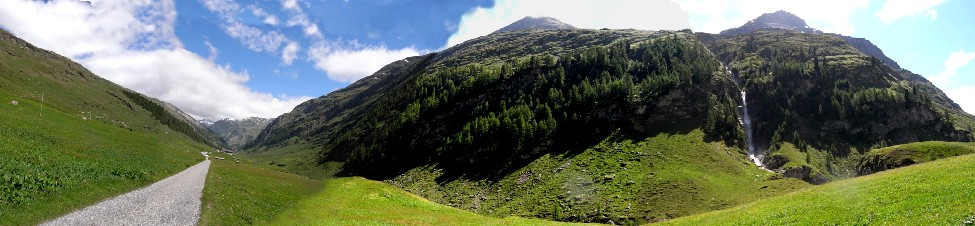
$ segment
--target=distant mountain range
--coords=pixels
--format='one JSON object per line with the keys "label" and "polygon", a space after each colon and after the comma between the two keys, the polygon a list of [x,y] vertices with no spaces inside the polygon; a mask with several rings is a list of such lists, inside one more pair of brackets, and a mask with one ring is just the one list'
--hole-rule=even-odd
{"label": "distant mountain range", "polygon": [[198,121],[199,123],[215,133],[218,136],[227,143],[232,150],[240,150],[250,142],[254,140],[257,136],[273,119],[254,117],[242,119],[223,119],[215,122],[205,119]]}

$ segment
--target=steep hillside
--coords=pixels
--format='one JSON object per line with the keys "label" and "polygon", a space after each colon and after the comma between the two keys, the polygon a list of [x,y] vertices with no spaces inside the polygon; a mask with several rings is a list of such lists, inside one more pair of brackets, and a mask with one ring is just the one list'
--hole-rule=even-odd
{"label": "steep hillside", "polygon": [[201,121],[201,124],[221,138],[234,151],[240,150],[247,144],[255,139],[259,134],[273,119],[260,118],[256,117],[250,117],[252,118],[238,119],[225,119],[209,123]]}
{"label": "steep hillside", "polygon": [[199,151],[211,149],[206,143],[215,144],[192,126],[195,122],[189,121],[167,109],[166,104],[114,84],[93,74],[82,66],[52,52],[40,49],[0,29],[0,119],[0,193],[0,225],[30,225],[162,179],[202,160]]}
{"label": "steep hillside", "polygon": [[[507,31],[505,32],[473,40],[442,52],[393,63],[370,77],[320,99],[309,101],[277,119],[261,133],[252,152],[264,162],[311,176],[360,175],[375,179],[389,179],[390,183],[447,205],[495,216],[512,215],[585,222],[647,222],[727,207],[806,186],[803,182],[775,176],[750,164],[739,146],[744,136],[735,116],[737,90],[730,76],[720,70],[719,63],[689,31],[657,32],[622,30]],[[310,162],[298,156],[313,151],[320,161]],[[553,44],[540,48],[524,47],[543,40]],[[710,174],[715,168],[723,173]]]}
{"label": "steep hillside", "polygon": [[[273,121],[258,137],[248,151],[263,165],[317,177],[354,175],[381,180],[443,204],[495,216],[525,216],[568,221],[634,223],[657,221],[729,207],[809,186],[795,177],[815,184],[855,175],[858,156],[874,147],[929,140],[964,141],[972,139],[972,116],[963,112],[929,82],[908,72],[892,69],[879,60],[865,55],[836,35],[777,28],[736,35],[695,34],[690,31],[586,30],[517,30],[480,37],[439,52],[397,61],[344,89],[307,102]],[[774,172],[761,170],[748,160],[750,154]]]}

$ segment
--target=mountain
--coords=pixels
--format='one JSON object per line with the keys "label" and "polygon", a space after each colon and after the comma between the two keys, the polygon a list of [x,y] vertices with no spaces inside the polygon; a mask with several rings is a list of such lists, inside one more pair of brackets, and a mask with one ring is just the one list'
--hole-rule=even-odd
{"label": "mountain", "polygon": [[215,133],[228,144],[230,148],[236,151],[241,149],[248,143],[254,140],[257,136],[273,119],[254,117],[242,119],[224,119],[214,122],[207,120],[201,120],[200,124],[208,126],[206,127]]}
{"label": "mountain", "polygon": [[96,75],[79,64],[53,52],[39,48],[5,31],[0,29],[0,116],[0,169],[3,175],[0,179],[0,219],[0,225],[34,225],[103,200],[147,185],[179,172],[203,159],[199,152],[221,146],[219,139],[209,131],[195,126],[196,122],[171,105],[115,84]]}
{"label": "mountain", "polygon": [[525,17],[494,32],[497,33],[521,30],[530,30],[534,29],[543,30],[560,30],[575,29],[575,27],[569,24],[560,21],[554,18],[548,17]]}
{"label": "mountain", "polygon": [[721,35],[726,36],[731,36],[749,33],[760,30],[787,30],[805,33],[822,33],[822,31],[809,27],[803,19],[791,13],[782,10],[771,13],[766,13],[755,19],[749,21],[741,27],[730,29],[720,32]]}
{"label": "mountain", "polygon": [[214,121],[207,119],[203,119],[196,121],[201,125],[208,128],[214,124]]}
{"label": "mountain", "polygon": [[[823,33],[822,31],[809,27],[804,20],[793,14],[782,10],[772,13],[766,13],[755,19],[751,20],[742,26],[737,28],[728,29],[719,33],[723,36],[732,36],[750,33],[757,31],[785,30],[804,33]],[[876,57],[889,66],[895,69],[900,69],[900,67],[896,62],[885,55],[881,49],[868,40],[861,38],[840,35],[836,35],[861,52],[869,56]]]}
{"label": "mountain", "polygon": [[926,140],[971,141],[975,118],[961,110],[929,82],[865,54],[836,35],[813,32],[799,32],[782,28],[813,29],[783,13],[772,13],[749,23],[776,26],[747,33],[722,35],[676,31],[599,30],[519,30],[496,33],[473,39],[439,52],[398,60],[345,88],[304,103],[270,123],[247,150],[260,163],[317,178],[356,175],[388,183],[440,203],[493,216],[516,215],[565,221],[633,223],[653,222],[732,206],[856,174],[858,157],[872,148]]}

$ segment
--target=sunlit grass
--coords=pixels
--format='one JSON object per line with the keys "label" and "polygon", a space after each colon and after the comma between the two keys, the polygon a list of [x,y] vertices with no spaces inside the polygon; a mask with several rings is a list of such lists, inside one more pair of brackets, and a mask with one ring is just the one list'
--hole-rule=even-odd
{"label": "sunlit grass", "polygon": [[975,169],[975,155],[966,155],[882,172],[867,176],[838,181],[796,192],[728,209],[676,219],[662,223],[666,225],[858,225],[871,224],[894,225],[958,225],[975,216]]}

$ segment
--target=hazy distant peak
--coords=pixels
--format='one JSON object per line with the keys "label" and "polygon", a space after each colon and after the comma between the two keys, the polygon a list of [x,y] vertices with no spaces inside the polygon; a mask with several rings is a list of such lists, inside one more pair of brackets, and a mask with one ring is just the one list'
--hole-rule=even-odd
{"label": "hazy distant peak", "polygon": [[521,19],[498,30],[493,33],[507,32],[511,31],[536,29],[541,30],[556,30],[571,29],[575,29],[576,27],[566,23],[560,21],[554,18],[548,17],[533,17],[529,16]]}

